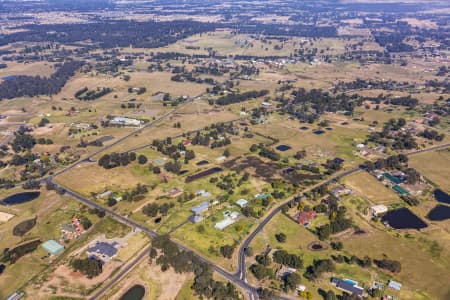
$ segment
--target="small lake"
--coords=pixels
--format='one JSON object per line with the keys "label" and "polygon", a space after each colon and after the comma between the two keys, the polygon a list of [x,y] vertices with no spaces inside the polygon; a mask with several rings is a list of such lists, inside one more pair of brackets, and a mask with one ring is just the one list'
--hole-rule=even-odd
{"label": "small lake", "polygon": [[4,205],[13,205],[25,203],[33,200],[40,196],[40,192],[22,192],[24,193],[20,193],[9,196],[3,199],[0,203]]}
{"label": "small lake", "polygon": [[435,207],[428,213],[427,218],[432,221],[442,221],[450,219],[450,206],[442,205],[438,205]]}
{"label": "small lake", "polygon": [[449,195],[443,191],[439,189],[435,189],[433,194],[434,194],[435,199],[439,202],[443,203],[450,204],[450,195]]}
{"label": "small lake", "polygon": [[291,147],[287,145],[280,145],[276,147],[276,149],[282,152],[286,151],[291,149]]}
{"label": "small lake", "polygon": [[205,160],[202,160],[196,163],[197,166],[201,166],[209,164],[209,161]]}
{"label": "small lake", "polygon": [[401,209],[392,210],[386,213],[382,218],[382,222],[387,222],[392,228],[397,229],[419,229],[426,228],[427,224],[421,219],[413,213],[407,208],[399,208]]}
{"label": "small lake", "polygon": [[323,130],[316,130],[312,132],[317,135],[321,135],[325,133],[325,131]]}
{"label": "small lake", "polygon": [[120,299],[121,300],[142,300],[145,294],[145,290],[144,286],[140,285],[135,285],[129,289]]}

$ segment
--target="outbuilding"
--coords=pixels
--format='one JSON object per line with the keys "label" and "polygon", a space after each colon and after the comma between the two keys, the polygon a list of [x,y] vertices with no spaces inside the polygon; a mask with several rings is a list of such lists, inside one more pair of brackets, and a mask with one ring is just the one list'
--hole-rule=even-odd
{"label": "outbuilding", "polygon": [[246,207],[248,205],[248,201],[244,199],[240,199],[236,201],[236,204],[242,208]]}
{"label": "outbuilding", "polygon": [[52,257],[59,254],[63,252],[65,248],[63,248],[65,247],[54,240],[49,240],[42,244],[42,246]]}
{"label": "outbuilding", "polygon": [[387,212],[388,210],[388,209],[385,205],[381,204],[377,205],[375,205],[370,208],[370,210],[373,216],[378,216]]}

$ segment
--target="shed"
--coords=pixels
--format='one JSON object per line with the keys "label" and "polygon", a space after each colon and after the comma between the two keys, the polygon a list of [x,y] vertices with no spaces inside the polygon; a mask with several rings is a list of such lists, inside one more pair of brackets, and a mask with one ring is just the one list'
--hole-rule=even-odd
{"label": "shed", "polygon": [[244,199],[240,199],[236,201],[236,204],[242,208],[246,207],[248,205],[248,201]]}
{"label": "shed", "polygon": [[389,210],[388,209],[385,205],[379,204],[381,205],[375,205],[370,208],[370,210],[373,216],[377,216],[381,214],[385,213]]}
{"label": "shed", "polygon": [[235,223],[235,220],[232,219],[227,217],[221,221],[217,223],[216,223],[214,227],[219,230],[222,230],[231,225]]}
{"label": "shed", "polygon": [[400,291],[402,286],[402,284],[395,281],[391,280],[388,285],[391,288],[397,291]]}
{"label": "shed", "polygon": [[194,214],[200,214],[205,211],[208,210],[209,206],[209,203],[206,201],[204,201],[198,205],[193,207],[191,210]]}
{"label": "shed", "polygon": [[201,216],[197,215],[194,215],[190,217],[189,220],[191,223],[196,224],[204,220],[205,219]]}
{"label": "shed", "polygon": [[42,247],[52,256],[58,255],[64,251],[64,246],[60,244],[54,240],[49,240],[42,244]]}

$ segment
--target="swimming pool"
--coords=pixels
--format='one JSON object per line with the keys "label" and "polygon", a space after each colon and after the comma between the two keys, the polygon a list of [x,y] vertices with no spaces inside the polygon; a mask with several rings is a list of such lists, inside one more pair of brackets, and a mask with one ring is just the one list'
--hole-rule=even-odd
{"label": "swimming pool", "polygon": [[353,286],[355,286],[359,283],[355,281],[350,279],[344,279],[343,281]]}

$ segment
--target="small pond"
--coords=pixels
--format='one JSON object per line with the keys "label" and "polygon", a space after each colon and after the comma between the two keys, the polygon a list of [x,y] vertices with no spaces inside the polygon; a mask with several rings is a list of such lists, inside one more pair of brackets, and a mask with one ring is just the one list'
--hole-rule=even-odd
{"label": "small pond", "polygon": [[197,166],[201,166],[209,164],[209,161],[205,160],[202,160],[196,163]]}
{"label": "small pond", "polygon": [[450,219],[450,206],[442,205],[438,205],[435,207],[428,213],[427,218],[432,221],[442,221]]}
{"label": "small pond", "polygon": [[305,131],[309,129],[309,128],[305,126],[301,126],[303,127],[300,127],[300,131],[301,130]]}
{"label": "small pond", "polygon": [[333,130],[333,128],[329,127],[324,128],[329,131]]}
{"label": "small pond", "polygon": [[317,242],[313,242],[308,245],[307,248],[312,251],[319,251],[326,250],[328,248],[327,245],[324,244],[320,242],[316,241]]}
{"label": "small pond", "polygon": [[436,189],[434,192],[434,196],[437,201],[443,203],[450,204],[450,195],[449,195],[443,191],[439,189]]}
{"label": "small pond", "polygon": [[145,294],[145,290],[144,286],[140,285],[135,285],[129,289],[120,299],[121,300],[142,300]]}
{"label": "small pond", "polygon": [[179,175],[182,175],[188,173],[188,170],[181,170],[179,173]]}
{"label": "small pond", "polygon": [[392,210],[388,212],[382,217],[382,221],[388,223],[392,228],[397,229],[421,229],[427,227],[427,224],[421,219],[413,213],[407,208],[399,208],[401,209]]}
{"label": "small pond", "polygon": [[321,135],[325,133],[325,132],[326,131],[322,130],[318,129],[320,130],[316,130],[312,132],[317,135]]}
{"label": "small pond", "polygon": [[282,152],[286,151],[291,149],[291,147],[287,145],[280,145],[276,147],[276,149]]}
{"label": "small pond", "polygon": [[25,203],[33,200],[40,196],[40,192],[22,192],[24,193],[20,193],[9,196],[3,199],[0,203],[4,205],[13,205]]}

